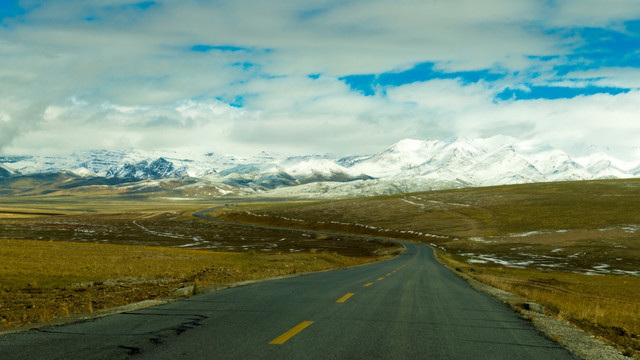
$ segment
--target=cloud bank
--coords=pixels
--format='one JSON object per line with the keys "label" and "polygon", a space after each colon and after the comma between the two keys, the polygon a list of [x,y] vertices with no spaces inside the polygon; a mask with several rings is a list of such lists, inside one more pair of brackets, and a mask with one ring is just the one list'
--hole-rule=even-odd
{"label": "cloud bank", "polygon": [[10,1],[0,12],[0,152],[42,154],[97,148],[183,149],[248,154],[264,149],[288,153],[306,152],[367,153],[405,138],[507,135],[544,142],[581,156],[597,145],[627,159],[640,159],[640,126],[636,120],[639,108],[640,64],[635,50],[640,46],[640,3],[632,0],[610,1],[582,0],[555,2],[494,0],[479,2],[471,0],[332,1],[328,0],[272,2],[240,0],[129,1],[125,0],[75,1]]}

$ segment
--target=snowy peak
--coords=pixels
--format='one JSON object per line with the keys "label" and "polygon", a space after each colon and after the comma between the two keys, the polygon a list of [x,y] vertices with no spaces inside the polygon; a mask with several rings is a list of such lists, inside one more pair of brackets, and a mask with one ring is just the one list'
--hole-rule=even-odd
{"label": "snowy peak", "polygon": [[[486,139],[451,138],[440,140],[404,139],[374,154],[340,157],[332,155],[301,155],[288,157],[266,152],[247,158],[222,155],[217,153],[193,154],[170,151],[143,151],[132,149],[113,151],[102,150],[77,152],[67,156],[0,156],[0,182],[24,176],[54,177],[55,173],[82,179],[78,184],[118,184],[139,181],[186,181],[193,188],[198,187],[193,183],[205,183],[229,193],[244,194],[254,192],[272,192],[276,189],[290,188],[289,192],[294,196],[296,191],[316,191],[330,195],[333,189],[341,194],[368,195],[450,188],[538,182],[636,177],[640,175],[640,166],[623,162],[603,153],[597,153],[585,158],[574,159],[568,154],[547,144],[520,142],[510,137],[499,136]],[[155,185],[136,189],[158,189]]]}
{"label": "snowy peak", "polygon": [[110,178],[156,180],[166,178],[174,178],[186,176],[186,169],[183,168],[177,169],[172,162],[170,162],[163,158],[159,158],[153,161],[146,159],[134,164],[126,163],[122,166],[110,169],[107,171],[105,177]]}
{"label": "snowy peak", "polygon": [[386,163],[390,165],[395,164],[401,167],[412,167],[420,165],[429,159],[433,154],[438,143],[437,141],[426,141],[407,139],[399,142],[389,147],[383,151],[373,156],[367,160],[371,160],[382,163]]}
{"label": "snowy peak", "polygon": [[587,170],[591,174],[594,179],[603,179],[626,178],[634,176],[632,165],[628,164],[601,152],[583,158],[577,159]]}
{"label": "snowy peak", "polygon": [[485,151],[481,150],[468,141],[461,140],[457,140],[439,149],[438,149],[432,157],[427,162],[430,166],[437,167],[447,167],[454,166],[459,167],[467,165],[471,159],[475,158],[485,153]]}
{"label": "snowy peak", "polygon": [[479,183],[483,185],[495,185],[537,182],[544,181],[545,179],[541,172],[530,162],[517,152],[513,145],[506,145],[496,150],[480,156],[473,166],[470,167],[467,172],[472,178],[474,183]]}
{"label": "snowy peak", "polygon": [[611,161],[604,159],[592,164],[587,168],[588,172],[592,174],[596,179],[606,179],[623,178],[629,176],[625,172],[613,165]]}
{"label": "snowy peak", "polygon": [[376,177],[389,177],[394,176],[405,171],[410,171],[423,165],[431,160],[435,163],[439,160],[436,158],[440,153],[443,158],[448,155],[442,153],[443,149],[450,147],[455,150],[457,148],[468,148],[463,145],[455,146],[458,138],[452,138],[441,141],[435,140],[420,140],[408,139],[402,140],[397,143],[374,155],[364,158],[359,159],[351,164],[351,171],[367,174]]}

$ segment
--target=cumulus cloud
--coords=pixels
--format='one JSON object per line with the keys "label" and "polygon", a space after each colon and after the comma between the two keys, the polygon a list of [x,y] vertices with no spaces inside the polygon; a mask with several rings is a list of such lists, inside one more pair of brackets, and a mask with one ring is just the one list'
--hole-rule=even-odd
{"label": "cumulus cloud", "polygon": [[[26,13],[0,19],[0,148],[6,152],[45,153],[104,147],[184,148],[232,153],[257,151],[363,153],[373,151],[406,137],[435,138],[454,135],[483,136],[502,134],[548,141],[560,147],[580,148],[577,144],[608,142],[626,150],[636,144],[640,135],[632,117],[638,113],[639,70],[631,65],[577,67],[573,64],[592,60],[572,57],[577,48],[583,50],[590,40],[579,31],[587,25],[635,36],[627,27],[630,21],[640,18],[640,6],[634,0],[606,2],[581,0],[556,2],[495,0],[367,1],[300,0],[281,2],[246,0],[201,1],[197,0],[142,2],[124,0],[76,1],[21,1]],[[396,73],[427,61],[442,73],[485,71],[501,75],[495,80],[471,80],[453,77],[379,86],[371,97],[352,89],[341,78],[347,75]],[[617,87],[631,90],[616,95],[598,94],[565,99],[503,100],[497,96],[506,88],[526,91],[534,85]]]}

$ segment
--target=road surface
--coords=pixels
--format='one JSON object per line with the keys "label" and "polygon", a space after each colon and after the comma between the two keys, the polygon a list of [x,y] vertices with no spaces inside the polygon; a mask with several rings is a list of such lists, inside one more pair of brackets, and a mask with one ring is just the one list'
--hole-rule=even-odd
{"label": "road surface", "polygon": [[477,292],[450,271],[435,261],[431,249],[421,244],[405,243],[407,250],[402,255],[390,260],[346,269],[258,283],[194,296],[177,302],[68,325],[0,336],[0,353],[3,359],[331,359],[575,359],[568,351],[538,333],[530,323],[522,319],[507,306],[486,294]]}

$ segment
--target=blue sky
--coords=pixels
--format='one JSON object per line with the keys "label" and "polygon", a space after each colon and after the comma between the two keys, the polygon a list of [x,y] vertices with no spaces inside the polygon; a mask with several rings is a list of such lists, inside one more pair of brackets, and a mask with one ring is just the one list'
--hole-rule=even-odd
{"label": "blue sky", "polygon": [[310,0],[264,2],[253,0],[184,1],[72,0],[4,0],[0,7],[0,153],[52,153],[97,148],[185,149],[246,154],[266,149],[288,153],[311,152],[364,153],[378,150],[405,138],[433,139],[454,136],[478,137],[507,136],[555,146],[581,157],[596,147],[613,149],[614,155],[640,161],[640,93],[640,3],[634,0],[567,0],[563,1],[455,0],[348,1]]}

